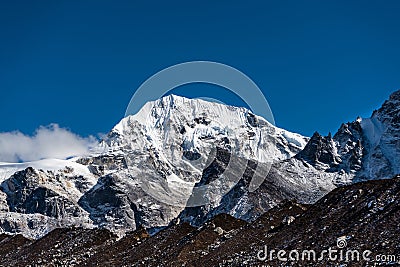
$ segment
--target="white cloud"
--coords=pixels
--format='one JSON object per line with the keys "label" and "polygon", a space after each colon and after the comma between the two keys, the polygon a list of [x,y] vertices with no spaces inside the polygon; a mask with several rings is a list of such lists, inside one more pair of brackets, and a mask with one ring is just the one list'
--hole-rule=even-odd
{"label": "white cloud", "polygon": [[85,138],[79,136],[64,128],[60,128],[58,124],[52,124],[46,127],[42,126],[38,128],[33,136],[28,136],[18,131],[10,132],[0,133],[0,162],[7,162],[32,161],[48,158],[64,159],[73,156],[79,156],[87,154],[90,148],[97,144],[97,140],[92,136]]}

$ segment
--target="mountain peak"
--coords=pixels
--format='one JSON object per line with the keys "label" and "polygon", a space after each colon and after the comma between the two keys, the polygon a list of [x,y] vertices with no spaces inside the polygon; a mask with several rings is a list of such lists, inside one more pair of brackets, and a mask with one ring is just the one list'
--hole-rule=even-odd
{"label": "mountain peak", "polygon": [[389,99],[385,101],[381,107],[376,111],[373,113],[372,118],[376,117],[377,118],[382,122],[389,124],[394,125],[398,124],[400,121],[400,90],[398,90],[390,95]]}
{"label": "mountain peak", "polygon": [[338,157],[335,145],[332,138],[331,133],[329,133],[327,137],[322,136],[317,132],[315,132],[305,147],[301,152],[296,155],[296,158],[303,159],[312,163],[316,163],[318,162],[330,165],[337,163]]}
{"label": "mountain peak", "polygon": [[390,96],[389,100],[396,101],[400,101],[400,90],[396,90],[398,91],[393,92]]}
{"label": "mountain peak", "polygon": [[154,101],[150,101],[144,106],[148,105],[154,107],[169,108],[167,107],[174,108],[180,107],[185,108],[191,108],[195,111],[199,110],[199,107],[207,107],[212,110],[214,106],[217,109],[224,109],[235,110],[246,113],[252,113],[250,110],[244,107],[239,107],[225,104],[221,102],[216,101],[212,101],[212,99],[194,98],[190,98],[178,95],[170,94],[163,97]]}
{"label": "mountain peak", "polygon": [[[289,158],[302,149],[306,143],[308,139],[298,134],[292,133],[276,127],[263,118],[254,114],[249,110],[243,107],[237,107],[199,99],[192,99],[175,95],[169,95],[155,101],[147,102],[138,112],[123,119],[114,128],[108,137],[116,137],[112,141],[119,145],[130,141],[134,138],[144,146],[152,147],[161,151],[167,151],[172,144],[184,152],[205,154],[205,149],[217,144],[236,152],[241,156],[263,162],[268,162],[272,160]],[[145,140],[140,141],[137,137],[145,135]],[[227,139],[231,140],[230,144],[225,143]],[[177,155],[170,155],[174,158],[181,157]],[[278,148],[273,144],[279,144]]]}

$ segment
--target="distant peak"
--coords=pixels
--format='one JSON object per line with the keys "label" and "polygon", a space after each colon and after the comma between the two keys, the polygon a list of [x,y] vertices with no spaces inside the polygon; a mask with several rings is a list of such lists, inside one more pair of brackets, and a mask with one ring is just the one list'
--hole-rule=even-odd
{"label": "distant peak", "polygon": [[166,102],[179,102],[196,101],[205,102],[215,104],[228,105],[223,102],[212,98],[204,97],[199,97],[191,98],[183,96],[175,95],[176,94],[171,94],[161,97],[160,99],[155,101],[155,102],[159,101]]}
{"label": "distant peak", "polygon": [[317,131],[315,131],[311,138],[315,138],[313,139],[317,138],[321,138],[322,137],[320,133]]}
{"label": "distant peak", "polygon": [[389,100],[386,100],[383,104],[378,110],[373,113],[373,116],[377,116],[376,115],[382,119],[382,121],[386,120],[391,120],[391,118],[396,118],[396,122],[398,117],[399,119],[400,113],[400,104],[399,106],[400,98],[400,90],[394,92],[390,95]]}
{"label": "distant peak", "polygon": [[390,96],[389,100],[391,100],[400,101],[400,90],[396,90],[398,91],[393,92]]}
{"label": "distant peak", "polygon": [[170,94],[165,96],[164,96],[160,99],[164,99],[173,101],[175,99],[180,99],[178,100],[186,99],[190,99],[186,97],[185,97],[172,94]]}
{"label": "distant peak", "polygon": [[170,102],[179,101],[190,100],[190,99],[185,97],[172,94],[164,96],[159,99],[154,102],[156,102],[160,101],[161,102]]}
{"label": "distant peak", "polygon": [[230,105],[218,100],[210,98],[204,97],[192,98],[171,94],[162,97],[156,100],[147,102],[147,105],[153,106],[166,107],[174,107],[183,105],[187,105],[196,106],[200,105],[204,106],[205,105],[219,108],[236,109],[242,112],[247,113],[253,113],[249,109],[245,107],[235,106]]}
{"label": "distant peak", "polygon": [[328,136],[323,136],[316,132],[315,132],[303,150],[298,153],[295,157],[298,159],[302,159],[310,162],[314,164],[315,163],[320,162],[331,165],[336,164],[340,160],[337,155],[336,150],[334,146],[331,134],[329,132]]}

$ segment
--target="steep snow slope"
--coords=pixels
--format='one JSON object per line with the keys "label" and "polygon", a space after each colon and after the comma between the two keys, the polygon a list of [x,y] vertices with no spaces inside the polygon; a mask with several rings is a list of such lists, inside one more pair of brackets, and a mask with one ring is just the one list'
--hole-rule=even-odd
{"label": "steep snow slope", "polygon": [[0,182],[8,178],[13,174],[18,171],[24,170],[29,167],[39,170],[51,171],[55,171],[64,170],[66,167],[73,168],[69,170],[74,174],[84,175],[89,177],[93,177],[93,174],[89,171],[87,166],[80,164],[76,162],[77,159],[64,160],[58,159],[42,159],[44,160],[30,162],[16,163],[12,163],[0,162]]}
{"label": "steep snow slope", "polygon": [[366,151],[364,159],[362,172],[358,176],[360,180],[367,180],[371,177],[389,178],[400,173],[400,95],[400,91],[397,91],[390,96],[389,100],[385,101],[381,108],[374,112],[371,118],[362,120],[361,124],[365,137],[364,147]]}
{"label": "steep snow slope", "polygon": [[[231,151],[240,156],[256,160],[260,162],[268,162],[286,159],[294,155],[302,149],[308,141],[306,137],[277,128],[261,117],[255,115],[246,109],[209,102],[199,99],[190,99],[173,95],[169,95],[157,101],[149,102],[136,114],[123,119],[120,123],[115,126],[111,132],[108,144],[112,149],[124,142],[128,142],[135,149],[146,147],[151,147],[162,152],[170,161],[183,158],[176,149],[171,150],[171,145],[185,152],[200,153],[211,150],[209,144],[214,144],[215,140],[233,139],[238,142],[229,144]],[[146,140],[137,140],[136,136],[145,136]]]}

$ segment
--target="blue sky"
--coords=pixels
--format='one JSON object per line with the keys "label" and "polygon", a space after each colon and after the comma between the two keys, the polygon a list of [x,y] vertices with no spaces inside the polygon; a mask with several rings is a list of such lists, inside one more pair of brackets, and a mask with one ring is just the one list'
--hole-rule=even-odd
{"label": "blue sky", "polygon": [[[368,116],[394,91],[400,88],[400,1],[171,1],[96,1],[2,1],[0,5],[0,111],[1,115],[0,132],[18,130],[31,135],[38,126],[54,123],[85,136],[109,131],[123,116],[132,94],[148,77],[168,66],[192,60],[209,60],[231,65],[251,77],[263,91],[271,106],[277,126],[309,136],[316,130],[322,133],[335,132],[342,122],[353,120],[359,115]],[[240,100],[224,92],[203,85],[210,97],[219,98],[226,103],[240,105]],[[181,95],[195,96],[200,84],[176,89]]]}

